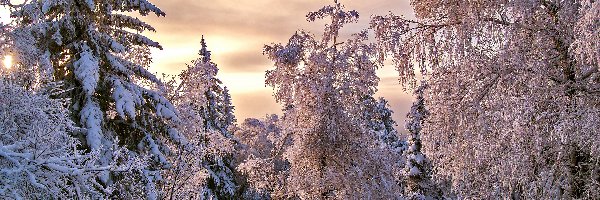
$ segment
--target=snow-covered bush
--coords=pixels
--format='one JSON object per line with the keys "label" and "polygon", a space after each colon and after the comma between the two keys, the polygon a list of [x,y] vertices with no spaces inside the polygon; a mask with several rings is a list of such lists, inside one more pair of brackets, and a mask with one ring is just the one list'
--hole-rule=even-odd
{"label": "snow-covered bush", "polygon": [[51,99],[48,94],[38,93],[25,90],[20,86],[10,83],[4,79],[0,79],[0,197],[11,199],[32,199],[49,198],[68,199],[72,198],[103,197],[105,192],[96,182],[95,175],[104,168],[98,167],[94,164],[97,154],[87,154],[78,149],[79,141],[72,137],[73,133],[80,131],[71,120],[68,111],[65,107],[66,101],[61,99]]}

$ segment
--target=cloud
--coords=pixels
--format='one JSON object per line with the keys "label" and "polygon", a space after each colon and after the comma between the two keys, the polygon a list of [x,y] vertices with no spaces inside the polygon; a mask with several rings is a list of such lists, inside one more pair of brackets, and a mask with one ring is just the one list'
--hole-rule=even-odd
{"label": "cloud", "polygon": [[254,48],[249,50],[237,52],[223,55],[224,58],[220,59],[219,66],[223,66],[222,68],[224,72],[259,72],[264,74],[265,71],[272,68],[273,64],[270,60],[259,51],[256,51]]}
{"label": "cloud", "polygon": [[268,114],[277,114],[282,115],[281,106],[275,102],[274,98],[269,90],[263,90],[265,91],[253,92],[232,93],[233,101],[235,108],[235,114],[238,122],[242,121],[247,118],[261,118]]}
{"label": "cloud", "polygon": [[310,3],[307,1],[274,1],[268,0],[246,1],[216,0],[209,3],[191,0],[187,1],[178,0],[180,1],[164,1],[156,2],[159,7],[168,14],[166,18],[151,18],[150,23],[155,25],[156,29],[163,32],[192,33],[206,33],[229,34],[248,37],[261,36],[270,36],[283,34],[285,30],[296,29],[298,22],[303,22],[304,12],[311,6],[308,4],[319,5],[314,2]]}

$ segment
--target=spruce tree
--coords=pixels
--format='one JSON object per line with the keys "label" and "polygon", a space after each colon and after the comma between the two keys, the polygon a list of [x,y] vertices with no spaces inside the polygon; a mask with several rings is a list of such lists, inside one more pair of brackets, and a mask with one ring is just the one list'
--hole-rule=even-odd
{"label": "spruce tree", "polygon": [[192,197],[208,199],[214,198],[223,199],[233,199],[237,189],[233,172],[233,149],[230,148],[234,142],[229,129],[235,121],[233,113],[234,108],[231,103],[231,97],[227,89],[217,77],[218,67],[211,59],[211,53],[207,48],[204,37],[202,37],[198,58],[193,61],[191,65],[179,75],[181,81],[174,92],[173,101],[180,112],[182,122],[180,129],[185,136],[195,142],[193,151],[199,151],[191,153],[198,159],[199,165],[191,168],[201,168],[207,171],[207,177],[203,185],[198,188],[199,194]]}
{"label": "spruce tree", "polygon": [[146,0],[129,0],[119,1],[97,0],[80,1],[72,0],[43,0],[27,2],[13,9],[12,15],[16,17],[17,27],[15,32],[25,33],[33,39],[34,45],[50,65],[53,81],[63,81],[65,90],[69,90],[58,97],[70,99],[71,116],[77,125],[86,129],[81,137],[85,148],[90,151],[101,151],[100,164],[107,166],[116,161],[112,156],[111,146],[116,145],[128,148],[130,158],[149,156],[150,160],[144,169],[136,172],[126,171],[134,174],[115,173],[105,170],[99,177],[107,193],[123,198],[156,198],[155,182],[160,180],[160,171],[171,166],[165,159],[164,144],[175,143],[182,138],[169,124],[178,120],[174,106],[161,93],[162,83],[147,68],[151,60],[149,48],[162,48],[159,44],[142,35],[142,31],[155,31],[153,27],[137,18],[125,14],[129,12],[136,12],[143,16],[150,14],[165,16],[164,12]]}
{"label": "spruce tree", "polygon": [[396,121],[392,117],[393,111],[389,107],[388,102],[385,98],[381,97],[377,100],[372,97],[366,97],[363,104],[367,105],[365,111],[363,111],[365,119],[369,120],[369,126],[376,134],[382,145],[384,145],[384,148],[389,148],[393,151],[400,154],[408,148],[408,145],[406,141],[402,140],[398,137],[398,133],[395,127],[397,126]]}
{"label": "spruce tree", "polygon": [[422,126],[429,113],[425,106],[425,100],[423,94],[427,86],[426,82],[422,81],[420,86],[415,90],[414,94],[416,98],[415,102],[413,102],[410,113],[407,114],[407,119],[406,128],[409,132],[409,147],[405,154],[407,160],[405,167],[407,180],[406,181],[406,189],[405,194],[408,199],[437,199],[440,194],[437,194],[431,178],[431,170],[432,170],[430,162],[422,152],[421,134]]}

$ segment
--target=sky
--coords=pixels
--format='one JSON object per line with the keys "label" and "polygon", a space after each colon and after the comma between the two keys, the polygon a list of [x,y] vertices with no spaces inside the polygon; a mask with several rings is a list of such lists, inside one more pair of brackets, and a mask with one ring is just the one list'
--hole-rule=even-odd
{"label": "sky", "polygon": [[[247,117],[261,118],[270,113],[280,114],[281,106],[276,103],[273,96],[273,88],[264,86],[265,70],[273,69],[273,64],[262,53],[262,49],[265,44],[278,43],[286,43],[295,31],[302,29],[307,30],[316,35],[321,35],[326,21],[307,22],[305,17],[308,12],[317,10],[334,1],[280,0],[217,0],[209,1],[187,0],[171,0],[167,1],[151,1],[166,13],[166,17],[147,16],[142,19],[156,28],[157,32],[144,34],[163,45],[163,50],[153,50],[154,61],[150,69],[155,72],[174,75],[186,68],[186,64],[197,58],[201,36],[204,35],[213,60],[220,68],[218,76],[230,90],[235,108],[235,113],[240,123]],[[342,35],[348,35],[368,27],[370,15],[385,15],[391,11],[409,17],[413,16],[408,0],[380,0],[358,1],[341,0],[347,9],[356,10],[360,13],[359,23],[350,25],[342,30]],[[410,94],[403,91],[398,82],[398,76],[391,65],[377,71],[381,80],[377,96],[382,96],[390,101],[391,108],[395,111],[394,118],[399,124],[403,124],[405,113],[409,110],[412,99]]]}

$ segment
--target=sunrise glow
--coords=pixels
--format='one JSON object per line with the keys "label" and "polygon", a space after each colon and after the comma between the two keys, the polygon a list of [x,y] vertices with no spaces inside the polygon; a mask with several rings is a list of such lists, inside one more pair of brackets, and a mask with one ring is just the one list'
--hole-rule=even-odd
{"label": "sunrise glow", "polygon": [[6,56],[5,56],[2,62],[4,67],[8,69],[10,69],[12,66],[13,60],[12,56],[8,55]]}

